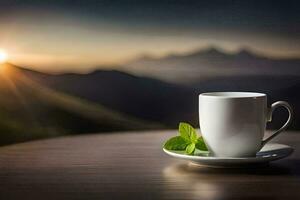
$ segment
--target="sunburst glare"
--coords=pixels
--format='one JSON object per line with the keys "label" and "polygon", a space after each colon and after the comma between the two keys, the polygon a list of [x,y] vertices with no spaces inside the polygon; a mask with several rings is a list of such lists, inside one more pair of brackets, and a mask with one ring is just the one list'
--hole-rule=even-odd
{"label": "sunburst glare", "polygon": [[7,60],[8,56],[5,50],[1,49],[0,50],[0,63],[5,63]]}

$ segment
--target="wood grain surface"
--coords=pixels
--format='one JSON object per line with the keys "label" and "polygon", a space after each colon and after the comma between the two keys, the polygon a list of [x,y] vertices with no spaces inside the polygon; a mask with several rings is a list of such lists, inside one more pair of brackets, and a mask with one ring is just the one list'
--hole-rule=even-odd
{"label": "wood grain surface", "polygon": [[285,132],[274,140],[295,147],[295,152],[288,158],[271,163],[268,167],[244,169],[216,169],[192,166],[185,161],[177,160],[164,154],[161,148],[163,141],[177,132],[175,131],[156,131],[154,132],[133,132],[109,134],[94,134],[81,136],[67,137],[36,141],[8,146],[0,148],[0,200],[18,199],[27,200],[92,199],[132,199],[199,199],[203,200],[210,199],[300,199],[300,133],[292,132]]}

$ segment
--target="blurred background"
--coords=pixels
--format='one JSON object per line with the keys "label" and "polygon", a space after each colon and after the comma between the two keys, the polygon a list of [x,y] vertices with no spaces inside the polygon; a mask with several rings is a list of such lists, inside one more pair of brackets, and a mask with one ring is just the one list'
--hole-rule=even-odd
{"label": "blurred background", "polygon": [[[65,0],[0,0],[0,145],[4,145],[54,136],[134,130],[167,129],[177,128],[179,121],[189,122],[198,128],[198,93],[213,91],[254,91],[268,94],[268,104],[278,100],[288,101],[294,109],[295,116],[290,130],[300,130],[300,36],[300,1],[216,1],[212,0],[206,1],[161,1]],[[273,122],[267,125],[269,129],[279,128],[287,118],[286,111],[279,109],[275,112]]]}

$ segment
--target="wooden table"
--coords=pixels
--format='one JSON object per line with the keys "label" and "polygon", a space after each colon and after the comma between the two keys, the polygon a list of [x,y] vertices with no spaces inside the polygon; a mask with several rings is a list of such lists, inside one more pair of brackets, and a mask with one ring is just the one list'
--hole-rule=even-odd
{"label": "wooden table", "polygon": [[294,147],[295,151],[291,157],[272,163],[269,167],[261,168],[254,168],[245,170],[229,169],[225,170],[191,166],[187,162],[174,159],[164,154],[161,149],[163,141],[177,132],[175,131],[160,131],[156,132],[140,132],[105,134],[98,134],[50,139],[18,144],[0,148],[0,200],[23,199],[33,200],[86,199],[111,199],[140,199],[241,199],[300,199],[300,133],[292,132],[287,132],[279,136],[276,140]]}

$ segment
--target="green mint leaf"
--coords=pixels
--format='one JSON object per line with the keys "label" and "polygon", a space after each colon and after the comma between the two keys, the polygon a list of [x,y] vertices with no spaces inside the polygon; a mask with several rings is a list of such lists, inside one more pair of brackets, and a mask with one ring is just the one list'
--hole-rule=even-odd
{"label": "green mint leaf", "polygon": [[197,140],[196,144],[196,148],[203,151],[208,151],[207,147],[202,137],[200,136]]}
{"label": "green mint leaf", "polygon": [[189,124],[187,123],[181,122],[179,125],[179,130],[180,136],[184,138],[187,141],[196,143],[194,142],[196,142],[198,137],[196,132],[194,128]]}
{"label": "green mint leaf", "polygon": [[176,136],[171,138],[164,144],[164,148],[168,150],[185,150],[188,144],[189,143],[180,136]]}
{"label": "green mint leaf", "polygon": [[187,154],[191,154],[190,155],[194,153],[195,149],[195,143],[190,143],[186,148],[185,150]]}

